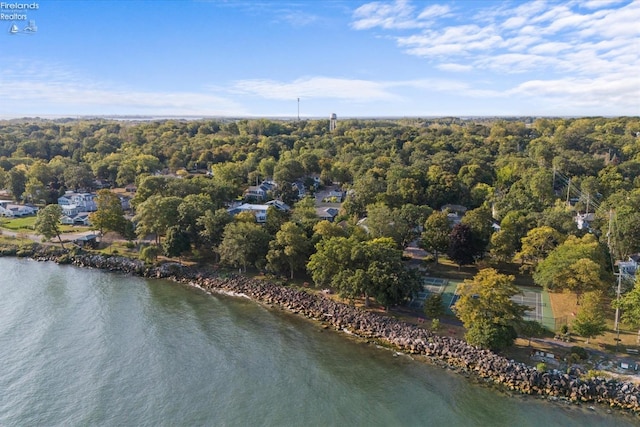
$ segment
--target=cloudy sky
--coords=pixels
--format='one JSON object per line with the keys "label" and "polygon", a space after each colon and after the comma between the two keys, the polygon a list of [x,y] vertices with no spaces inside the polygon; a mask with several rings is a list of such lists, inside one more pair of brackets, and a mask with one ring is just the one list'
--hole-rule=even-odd
{"label": "cloudy sky", "polygon": [[[510,1],[373,1],[334,0],[68,1],[45,0],[34,2],[7,1],[0,3],[0,117],[102,115],[185,115],[297,117],[324,117],[335,112],[339,117],[508,115],[569,116],[598,115],[640,115],[640,0]],[[37,10],[20,8],[24,4],[37,5]]]}

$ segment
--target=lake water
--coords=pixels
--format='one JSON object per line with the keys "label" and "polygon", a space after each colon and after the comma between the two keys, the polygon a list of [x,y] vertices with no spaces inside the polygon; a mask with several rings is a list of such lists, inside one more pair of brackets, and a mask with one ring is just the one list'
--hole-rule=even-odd
{"label": "lake water", "polygon": [[539,426],[632,425],[639,420],[620,414],[607,415],[604,408],[588,409],[574,405],[549,403],[536,398],[512,397],[473,383],[461,376],[393,352],[349,339],[343,334],[322,330],[318,324],[275,310],[268,309],[243,299],[212,295],[167,281],[142,279],[104,272],[10,258],[0,258],[0,426],[340,426]]}

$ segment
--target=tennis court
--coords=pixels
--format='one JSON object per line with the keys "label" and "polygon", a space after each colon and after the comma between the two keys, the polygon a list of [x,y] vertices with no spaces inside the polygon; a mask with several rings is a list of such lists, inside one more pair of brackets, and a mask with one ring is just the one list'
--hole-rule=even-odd
{"label": "tennis court", "polygon": [[449,281],[447,279],[431,277],[424,277],[423,280],[423,285],[422,290],[415,295],[409,303],[409,307],[416,309],[420,309],[424,307],[424,303],[430,294],[442,294],[445,288]]}
{"label": "tennis court", "polygon": [[[517,303],[528,307],[523,316],[525,320],[533,320],[546,325],[548,318],[553,319],[553,315],[549,306],[543,299],[543,294],[542,290],[533,290],[520,288],[522,293],[514,296],[510,299]],[[460,297],[458,287],[456,287],[455,291],[452,295],[447,305],[449,310],[453,307]]]}
{"label": "tennis court", "polygon": [[511,298],[516,303],[527,306],[528,309],[523,316],[525,320],[533,320],[542,323],[545,313],[545,304],[542,299],[542,293],[528,290],[522,290],[522,294],[516,295]]}

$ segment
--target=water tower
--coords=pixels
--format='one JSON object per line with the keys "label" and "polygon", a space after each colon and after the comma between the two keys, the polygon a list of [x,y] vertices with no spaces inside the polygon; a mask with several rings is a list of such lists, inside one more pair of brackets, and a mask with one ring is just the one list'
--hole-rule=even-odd
{"label": "water tower", "polygon": [[332,113],[330,116],[330,120],[329,129],[330,131],[334,131],[336,129],[337,125],[337,117],[335,113]]}

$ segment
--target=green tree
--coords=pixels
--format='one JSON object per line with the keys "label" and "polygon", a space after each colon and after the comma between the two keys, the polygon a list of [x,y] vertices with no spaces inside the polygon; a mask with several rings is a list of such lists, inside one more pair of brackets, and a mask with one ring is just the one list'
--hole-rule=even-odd
{"label": "green tree", "polygon": [[214,209],[214,204],[209,196],[205,194],[190,194],[184,197],[177,210],[178,215],[177,220],[180,227],[186,234],[190,242],[198,247],[200,244],[200,233],[202,230],[197,220]]}
{"label": "green tree", "polygon": [[372,238],[387,237],[392,238],[396,243],[398,247],[402,247],[404,242],[404,238],[408,231],[409,226],[399,213],[399,210],[390,208],[381,202],[367,206],[367,227]]}
{"label": "green tree", "polygon": [[526,307],[516,303],[510,298],[522,292],[513,284],[514,276],[500,274],[497,270],[489,268],[481,270],[472,279],[468,279],[461,285],[460,296],[454,307],[455,313],[467,329],[466,339],[471,344],[497,350],[512,344],[515,337],[515,328],[522,320]]}
{"label": "green tree", "polygon": [[33,177],[29,177],[27,181],[25,186],[25,190],[23,194],[24,198],[32,203],[39,203],[46,200],[46,190],[44,185],[37,179]]}
{"label": "green tree", "polygon": [[436,264],[438,261],[438,254],[447,251],[449,244],[449,236],[451,232],[451,227],[449,223],[447,213],[439,211],[434,211],[426,220],[424,224],[424,230],[421,235],[420,247],[427,251],[432,252],[434,255]]}
{"label": "green tree", "polygon": [[541,226],[530,230],[524,238],[522,238],[521,250],[514,256],[523,263],[529,263],[525,269],[534,270],[539,262],[544,258],[563,241],[563,236],[556,230],[548,226]]}
{"label": "green tree", "polygon": [[316,212],[315,201],[312,197],[305,197],[299,201],[294,205],[293,212],[291,216],[291,221],[295,223],[301,227],[309,237],[313,235],[313,228],[320,220]]}
{"label": "green tree", "polygon": [[226,225],[233,222],[233,218],[226,209],[222,208],[215,211],[208,211],[204,213],[204,215],[199,217],[197,221],[200,232],[200,237],[210,246],[215,248],[221,243]]}
{"label": "green tree", "polygon": [[73,165],[64,169],[63,175],[65,184],[68,188],[74,189],[76,191],[79,189],[89,189],[93,187],[94,176],[88,165],[84,164]]}
{"label": "green tree", "polygon": [[619,302],[619,308],[621,311],[621,321],[627,325],[638,329],[638,336],[637,340],[640,344],[640,275],[636,274],[635,284],[632,290],[622,296]]}
{"label": "green tree", "polygon": [[340,225],[333,223],[327,220],[323,220],[314,225],[314,236],[318,236],[316,240],[332,238],[333,237],[346,237],[347,233]]}
{"label": "green tree", "polygon": [[444,309],[442,295],[435,293],[431,293],[426,299],[424,305],[424,313],[428,316],[432,318],[438,318],[444,314]]}
{"label": "green tree", "polygon": [[137,223],[137,227],[136,231],[139,237],[143,237],[154,234],[156,243],[159,245],[161,237],[165,235],[169,227],[174,224],[178,214],[178,206],[182,203],[182,199],[178,197],[163,197],[159,195],[153,195],[137,206],[134,219]]}
{"label": "green tree", "polygon": [[353,299],[357,297],[364,297],[366,306],[370,297],[375,298],[378,302],[386,307],[399,303],[417,290],[420,284],[415,272],[404,265],[401,258],[402,252],[391,238],[381,238],[365,241],[360,241],[355,238],[335,237],[321,240],[316,246],[316,252],[310,257],[307,268],[315,283],[320,286],[329,285],[338,290],[342,297]]}
{"label": "green tree", "polygon": [[98,190],[96,201],[97,210],[95,212],[91,213],[89,217],[92,225],[95,227],[103,234],[107,231],[115,231],[124,234],[125,222],[124,213],[119,196],[107,189]]}
{"label": "green tree", "polygon": [[189,234],[178,226],[172,226],[168,229],[166,237],[163,243],[163,250],[165,255],[169,257],[180,257],[184,252],[188,252],[191,248],[191,240]]}
{"label": "green tree", "polygon": [[59,225],[62,215],[62,208],[56,204],[51,204],[38,211],[36,220],[34,224],[35,232],[40,235],[42,235],[45,239],[49,240],[55,236],[58,238],[62,248],[64,249],[64,245],[61,238]]}
{"label": "green tree", "polygon": [[528,346],[531,346],[531,341],[532,337],[538,336],[544,333],[545,329],[539,322],[532,320],[524,320],[518,324],[516,328],[519,336],[526,337],[528,338]]}
{"label": "green tree", "polygon": [[561,244],[551,251],[547,257],[537,265],[533,277],[535,282],[546,289],[554,291],[569,290],[580,294],[591,290],[602,289],[604,285],[613,279],[606,269],[608,264],[604,250],[593,235],[588,234],[580,238],[571,235]]}
{"label": "green tree", "polygon": [[476,254],[481,257],[485,252],[490,242],[490,239],[493,232],[493,219],[489,207],[485,205],[466,212],[462,218],[461,222],[469,226],[474,236],[475,248]]}
{"label": "green tree", "polygon": [[607,330],[603,307],[603,295],[602,291],[592,291],[584,294],[581,299],[580,308],[572,324],[572,328],[581,336],[585,338],[588,344],[590,338],[601,335]]}
{"label": "green tree", "polygon": [[282,266],[286,266],[289,271],[291,280],[294,278],[294,271],[303,269],[306,263],[309,252],[310,243],[304,230],[293,222],[286,222],[276,234],[275,239],[270,242],[267,257],[268,266],[272,269],[277,271],[282,270]]}
{"label": "green tree", "polygon": [[8,181],[7,185],[13,197],[13,199],[17,201],[21,199],[26,189],[27,177],[26,173],[24,169],[17,167],[15,167],[8,171]]}
{"label": "green tree", "polygon": [[221,262],[228,265],[238,268],[242,268],[246,273],[247,265],[254,265],[259,268],[264,261],[268,250],[270,238],[269,234],[258,224],[244,221],[235,221],[226,225],[223,235],[223,239],[218,248]]}
{"label": "green tree", "polygon": [[154,262],[159,254],[159,250],[158,246],[154,245],[150,246],[144,246],[140,251],[139,258],[147,263],[151,263]]}

